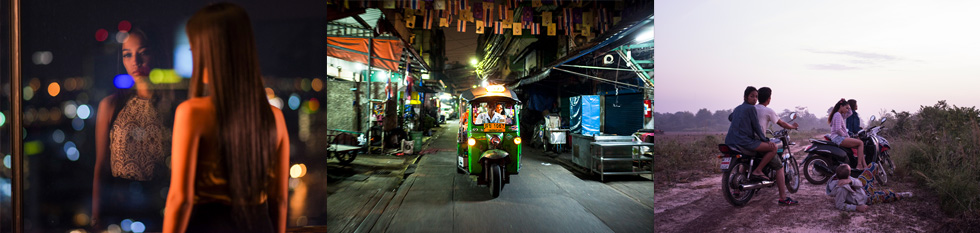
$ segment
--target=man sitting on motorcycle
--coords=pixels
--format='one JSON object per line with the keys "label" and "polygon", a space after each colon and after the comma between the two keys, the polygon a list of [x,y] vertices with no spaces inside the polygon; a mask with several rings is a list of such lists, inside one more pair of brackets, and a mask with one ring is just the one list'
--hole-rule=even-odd
{"label": "man sitting on motorcycle", "polygon": [[798,123],[794,123],[791,125],[781,120],[773,109],[769,108],[768,106],[771,100],[771,89],[767,87],[763,87],[759,89],[759,93],[758,98],[759,104],[755,106],[759,119],[760,124],[763,130],[770,128],[771,124],[775,123],[785,129],[798,129]]}
{"label": "man sitting on motorcycle", "polygon": [[[760,164],[750,175],[750,180],[757,181],[771,181],[762,171],[765,164],[777,170],[779,180],[783,179],[782,165],[779,159],[774,159],[776,154],[777,147],[775,143],[771,142],[767,139],[759,122],[759,118],[755,106],[759,93],[756,88],[750,86],[745,89],[743,96],[743,103],[735,108],[729,118],[731,124],[725,140],[726,144],[737,147],[741,150],[752,150],[764,155]],[[778,182],[780,191],[780,200],[777,202],[782,205],[791,205],[799,203],[786,196],[785,191],[786,189],[785,182]]]}

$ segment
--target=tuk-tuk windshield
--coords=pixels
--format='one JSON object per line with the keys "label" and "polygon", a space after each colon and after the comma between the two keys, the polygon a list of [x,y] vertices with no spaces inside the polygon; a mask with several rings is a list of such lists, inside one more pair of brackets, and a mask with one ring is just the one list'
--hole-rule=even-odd
{"label": "tuk-tuk windshield", "polygon": [[483,102],[475,105],[471,111],[475,113],[473,119],[474,125],[482,125],[485,123],[502,123],[508,125],[516,124],[514,119],[515,113],[514,104],[506,102]]}

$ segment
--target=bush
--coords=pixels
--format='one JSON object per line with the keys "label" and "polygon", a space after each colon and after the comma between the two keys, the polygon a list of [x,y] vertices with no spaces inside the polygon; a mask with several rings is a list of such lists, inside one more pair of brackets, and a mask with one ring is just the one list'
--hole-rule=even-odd
{"label": "bush", "polygon": [[891,131],[885,133],[898,139],[892,146],[897,149],[893,152],[896,165],[910,169],[906,174],[917,178],[920,183],[935,191],[941,201],[941,207],[947,214],[956,215],[967,213],[976,214],[980,208],[980,157],[980,112],[974,107],[963,107],[949,106],[943,100],[933,106],[923,106],[914,116],[905,112],[899,113],[895,112],[896,121]]}
{"label": "bush", "polygon": [[700,178],[692,176],[702,173],[707,173],[720,171],[718,167],[719,161],[716,157],[719,153],[716,146],[723,142],[716,137],[711,135],[698,138],[694,137],[684,137],[678,138],[662,136],[656,139],[656,146],[654,146],[654,171],[660,179],[664,179],[669,184],[685,178]]}

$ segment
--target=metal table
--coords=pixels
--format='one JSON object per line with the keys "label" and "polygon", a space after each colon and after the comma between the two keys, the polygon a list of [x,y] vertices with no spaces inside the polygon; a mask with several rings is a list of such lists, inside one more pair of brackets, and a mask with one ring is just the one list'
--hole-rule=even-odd
{"label": "metal table", "polygon": [[[652,161],[653,157],[646,157],[638,153],[622,154],[614,154],[608,155],[605,153],[607,149],[616,148],[650,147],[651,151],[654,144],[645,142],[599,141],[590,143],[592,154],[590,164],[590,170],[591,172],[600,174],[600,181],[604,181],[604,175],[624,175],[647,174],[653,174],[652,165],[650,171],[643,171],[637,166],[633,166],[633,161]],[[629,163],[629,169],[607,171],[608,163]]]}

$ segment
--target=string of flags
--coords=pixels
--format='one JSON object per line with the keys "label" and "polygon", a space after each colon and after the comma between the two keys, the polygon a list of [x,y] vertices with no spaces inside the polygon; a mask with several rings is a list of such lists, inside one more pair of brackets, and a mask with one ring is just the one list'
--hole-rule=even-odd
{"label": "string of flags", "polygon": [[[481,34],[487,33],[500,34],[509,33],[516,36],[527,35],[541,35],[556,36],[560,30],[566,36],[580,35],[590,38],[606,32],[614,25],[618,23],[623,15],[616,15],[626,13],[624,1],[586,1],[581,0],[327,0],[332,3],[348,8],[352,6],[364,8],[396,9],[402,10],[406,27],[410,28],[433,29],[434,27],[449,28],[455,25],[457,32],[467,32],[467,26],[471,23],[475,25],[474,33]],[[352,5],[351,1],[358,2]]]}

